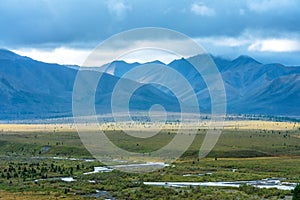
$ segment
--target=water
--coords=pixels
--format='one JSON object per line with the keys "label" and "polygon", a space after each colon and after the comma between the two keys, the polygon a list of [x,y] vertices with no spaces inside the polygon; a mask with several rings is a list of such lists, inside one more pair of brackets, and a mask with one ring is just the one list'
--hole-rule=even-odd
{"label": "water", "polygon": [[[142,182],[146,185],[156,186],[177,187],[201,186],[222,187],[239,187],[244,184],[252,186],[259,188],[276,188],[280,190],[291,190],[295,188],[296,183],[284,182],[285,178],[269,178],[267,179],[247,181],[220,182]],[[103,166],[99,167],[94,167],[94,171],[84,173],[84,175],[92,174],[97,173],[107,173],[111,172],[115,169],[125,170],[128,171],[132,168],[135,172],[137,168],[138,169],[148,168],[149,167],[154,168],[158,167],[159,168],[170,165],[161,162],[147,162],[149,163],[132,164],[128,164],[116,165],[104,167]],[[58,178],[51,178],[54,179],[59,179],[65,182],[72,182],[77,180],[72,177],[62,177]],[[182,176],[194,176],[191,174],[186,174]],[[201,176],[205,174],[198,174],[195,176]],[[210,172],[205,175],[212,175]],[[93,179],[91,182],[96,183]],[[57,159],[62,159],[61,157]],[[39,181],[38,179],[34,181]]]}
{"label": "water", "polygon": [[109,172],[113,171],[113,169],[106,167],[94,167],[94,171],[90,172],[87,172],[83,174],[85,175],[92,174],[102,172]]}
{"label": "water", "polygon": [[72,182],[77,181],[72,177],[63,177],[59,179],[63,180],[61,181],[68,182]]}
{"label": "water", "polygon": [[135,171],[140,170],[140,171],[152,169],[158,169],[167,166],[169,166],[169,164],[166,164],[162,162],[149,162],[145,163],[141,163],[129,164],[115,165],[104,167],[94,167],[94,171],[84,173],[84,175],[92,174],[97,173],[106,172],[110,172],[114,170],[115,169],[126,171]]}
{"label": "water", "polygon": [[83,195],[83,197],[87,197],[100,198],[108,200],[115,200],[115,198],[111,196],[109,192],[104,190],[96,190],[96,192],[94,193]]}
{"label": "water", "polygon": [[239,187],[243,184],[245,184],[259,188],[276,188],[280,190],[291,190],[295,188],[296,184],[297,183],[294,183],[282,182],[283,178],[269,178],[271,179],[266,179],[250,181],[244,181],[224,182],[144,182],[145,185],[159,186],[176,187],[180,187],[199,186],[203,186],[222,187]]}

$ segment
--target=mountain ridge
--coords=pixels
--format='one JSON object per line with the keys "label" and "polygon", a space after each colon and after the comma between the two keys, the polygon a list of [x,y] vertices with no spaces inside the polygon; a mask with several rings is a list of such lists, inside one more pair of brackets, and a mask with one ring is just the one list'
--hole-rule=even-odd
{"label": "mountain ridge", "polygon": [[[17,119],[22,118],[32,118],[66,116],[72,116],[72,93],[74,81],[80,67],[46,63],[16,54],[8,50],[0,49],[0,97],[2,100],[0,104],[0,118],[5,119],[13,118]],[[227,111],[231,114],[254,114],[294,116],[300,116],[300,111],[296,104],[300,99],[300,67],[285,66],[279,63],[271,64],[263,64],[248,56],[242,55],[233,60],[229,60],[218,57],[212,57],[224,81],[227,98]],[[204,81],[191,65],[188,59],[183,58],[171,62],[167,65],[158,61],[153,61],[145,64],[154,64],[165,65],[178,72],[191,84],[198,98],[201,109],[199,110],[209,113],[211,108],[209,92]],[[137,92],[132,104],[134,109],[139,110],[147,110],[154,102],[163,104],[171,111],[178,111],[178,101],[174,100],[174,95],[164,88],[149,84],[148,86]],[[124,74],[134,68],[140,65],[140,63],[128,63],[124,61],[117,61],[102,67],[103,73],[107,74],[102,85],[104,94],[96,93],[97,98],[96,105],[100,110],[109,106],[112,89],[116,82],[121,79]],[[178,81],[173,79],[171,75],[156,74],[153,72],[145,70],[145,76],[137,77],[137,80],[131,80],[130,84],[139,84],[146,80],[151,82],[159,78],[165,78],[177,88]],[[178,86],[179,95],[184,95],[185,89]],[[148,96],[152,93],[154,97]],[[125,93],[127,88],[123,88]]]}
{"label": "mountain ridge", "polygon": [[[213,59],[223,79],[225,86],[227,98],[227,109],[229,113],[267,114],[276,115],[286,115],[290,113],[294,115],[299,115],[300,111],[295,102],[300,101],[300,84],[298,83],[296,78],[300,76],[300,67],[294,66],[285,66],[279,63],[264,64],[248,56],[242,55],[230,61],[223,58],[211,56]],[[203,109],[208,111],[212,108],[208,105],[210,102],[206,100],[209,99],[209,91],[205,88],[206,84],[189,62],[190,58],[186,59],[182,58],[171,62],[166,65],[180,72],[185,78],[189,80],[198,94],[201,104],[207,109]],[[289,88],[295,87],[292,99],[286,99],[281,102],[277,102],[277,106],[272,104],[278,100],[283,98],[286,94],[290,94]],[[155,75],[149,72],[146,77],[140,77],[138,81],[143,82],[143,79],[150,81],[149,77],[153,77],[152,80],[155,81]],[[278,96],[274,96],[275,91],[272,91],[271,88],[277,86],[282,91]],[[276,83],[280,77],[283,77],[287,75],[287,81],[283,84]],[[121,77],[126,71],[114,73],[111,74]],[[261,94],[261,102],[256,102],[257,94]],[[132,69],[136,66],[128,66],[122,69]],[[176,84],[176,80],[174,80],[174,84]],[[131,65],[129,62],[127,65]]]}

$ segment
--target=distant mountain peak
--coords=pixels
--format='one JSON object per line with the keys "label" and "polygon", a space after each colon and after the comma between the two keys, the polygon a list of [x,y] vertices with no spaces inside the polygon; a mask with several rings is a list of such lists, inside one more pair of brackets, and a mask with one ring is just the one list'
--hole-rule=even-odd
{"label": "distant mountain peak", "polygon": [[169,65],[180,64],[184,63],[188,63],[190,62],[186,59],[182,57],[183,58],[173,60],[173,61],[168,64]]}
{"label": "distant mountain peak", "polygon": [[3,52],[14,54],[15,54],[15,53],[9,50],[4,48],[0,48],[0,52],[2,53]]}
{"label": "distant mountain peak", "polygon": [[245,55],[240,55],[240,56],[233,60],[232,62],[234,62],[242,64],[252,63],[261,64],[261,63],[249,56]]}
{"label": "distant mountain peak", "polygon": [[24,59],[30,59],[30,58],[22,56],[17,54],[12,51],[6,49],[0,48],[0,59],[7,59],[11,60]]}
{"label": "distant mountain peak", "polygon": [[3,48],[0,48],[0,56],[4,56],[2,57],[7,56],[19,56],[19,55],[13,52]]}
{"label": "distant mountain peak", "polygon": [[158,60],[154,60],[154,61],[147,62],[144,64],[160,64],[164,65],[166,64]]}
{"label": "distant mountain peak", "polygon": [[123,60],[114,60],[114,61],[109,64],[129,64]]}

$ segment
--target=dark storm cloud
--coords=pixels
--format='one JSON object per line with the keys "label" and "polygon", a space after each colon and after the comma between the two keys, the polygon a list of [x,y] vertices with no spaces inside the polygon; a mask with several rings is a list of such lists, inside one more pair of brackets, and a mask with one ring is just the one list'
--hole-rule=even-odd
{"label": "dark storm cloud", "polygon": [[168,0],[159,2],[134,0],[135,1],[123,1],[115,0],[105,1],[91,0],[87,1],[81,0],[66,0],[62,1],[56,0],[0,0],[0,22],[1,26],[0,37],[1,44],[7,46],[32,46],[83,45],[100,41],[118,32],[134,28],[149,26],[156,26],[170,28],[184,33],[191,37],[218,36],[218,35],[235,37],[240,35],[247,31],[260,31],[261,35],[267,37],[271,37],[288,33],[298,33],[300,30],[300,16],[299,8],[300,4],[296,1],[201,1],[176,1]]}
{"label": "dark storm cloud", "polygon": [[[47,58],[47,52],[58,52],[62,49],[79,49],[78,55],[82,50],[89,51],[101,42],[114,34],[134,28],[151,27],[160,27],[172,29],[181,32],[194,39],[212,54],[228,56],[232,58],[240,54],[246,54],[264,58],[267,63],[272,57],[285,59],[284,63],[291,64],[300,62],[298,55],[300,51],[300,1],[294,0],[202,0],[188,0],[184,1],[164,0],[160,1],[144,0],[62,0],[0,0],[0,47],[17,50],[25,55],[38,57],[43,53],[43,57]],[[122,45],[127,46],[133,42],[128,40],[119,43],[111,48],[118,48]],[[135,35],[132,40],[139,39]],[[68,62],[73,63],[72,58]]]}

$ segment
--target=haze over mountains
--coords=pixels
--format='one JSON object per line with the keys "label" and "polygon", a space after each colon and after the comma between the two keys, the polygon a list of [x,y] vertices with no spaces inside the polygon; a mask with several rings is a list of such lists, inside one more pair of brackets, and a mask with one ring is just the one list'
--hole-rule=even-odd
{"label": "haze over mountains", "polygon": [[[0,54],[0,119],[21,119],[72,116],[72,94],[74,81],[79,68],[55,64],[43,63],[30,58],[21,56],[7,50],[1,49]],[[262,64],[250,57],[246,56],[241,56],[233,60],[228,60],[216,57],[212,57],[222,75],[226,91],[227,101],[227,113],[236,114],[252,114],[298,116],[300,115],[299,101],[300,101],[300,67],[289,67],[279,64]],[[179,111],[178,107],[179,103],[174,94],[166,89],[156,85],[141,85],[145,80],[150,81],[160,79],[159,75],[149,70],[145,70],[144,76],[136,77],[132,80],[126,80],[129,85],[137,86],[143,86],[133,93],[130,104],[131,109],[138,110],[147,110],[154,104],[162,104],[168,111]],[[100,80],[95,97],[96,107],[98,114],[110,112],[111,94],[115,85],[122,77],[128,71],[140,65],[139,63],[127,63],[123,61],[116,61],[101,69],[105,72]],[[197,74],[187,59],[179,59],[167,64],[171,69],[175,69],[189,81],[198,97],[201,112],[210,112],[210,96],[205,83],[199,74]],[[177,84],[175,78],[164,76],[172,84]],[[123,87],[123,92],[130,92],[127,87]],[[87,73],[103,73],[99,72],[91,71]],[[183,94],[184,89],[178,88]]]}

